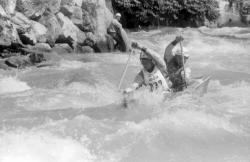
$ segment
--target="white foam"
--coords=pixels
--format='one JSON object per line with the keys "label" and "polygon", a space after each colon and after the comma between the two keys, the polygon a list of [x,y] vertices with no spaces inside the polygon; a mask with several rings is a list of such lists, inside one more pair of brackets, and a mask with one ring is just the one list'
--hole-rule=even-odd
{"label": "white foam", "polygon": [[199,30],[203,33],[208,34],[214,36],[229,36],[237,38],[249,38],[250,40],[250,30],[249,28],[233,27],[226,27],[218,28],[214,28],[200,27]]}
{"label": "white foam", "polygon": [[23,98],[17,99],[17,104],[25,109],[30,110],[51,110],[58,109],[77,108],[81,108],[101,106],[113,103],[118,97],[118,92],[115,91],[114,88],[111,88],[107,85],[93,85],[86,83],[74,82],[68,85],[60,87],[57,89],[46,90],[42,89],[36,89],[31,93]]}
{"label": "white foam", "polygon": [[15,132],[5,132],[0,134],[0,161],[3,162],[91,162],[95,160],[95,158],[85,146],[76,141],[72,139],[54,135],[50,133],[45,132],[25,131],[17,131]]}
{"label": "white foam", "polygon": [[31,89],[25,82],[21,81],[16,78],[12,77],[4,77],[0,79],[0,94],[10,93],[19,92],[25,91]]}
{"label": "white foam", "polygon": [[84,63],[79,61],[72,61],[66,60],[62,60],[61,59],[60,64],[59,66],[61,70],[73,69],[77,69],[83,67],[84,65]]}

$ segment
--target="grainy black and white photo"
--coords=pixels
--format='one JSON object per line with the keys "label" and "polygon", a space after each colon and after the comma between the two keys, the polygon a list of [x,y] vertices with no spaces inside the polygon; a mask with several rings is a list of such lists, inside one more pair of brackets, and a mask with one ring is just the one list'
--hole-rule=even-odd
{"label": "grainy black and white photo", "polygon": [[250,162],[250,0],[0,0],[0,162]]}

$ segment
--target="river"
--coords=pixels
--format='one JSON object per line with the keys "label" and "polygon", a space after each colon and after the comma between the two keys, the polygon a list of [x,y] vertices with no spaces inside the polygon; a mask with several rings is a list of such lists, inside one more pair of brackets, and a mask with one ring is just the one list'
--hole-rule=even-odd
{"label": "river", "polygon": [[[183,44],[189,51],[190,59],[188,64],[192,69],[192,76],[210,75],[212,77],[208,87],[208,92],[202,97],[191,94],[183,94],[164,103],[160,102],[160,98],[157,94],[143,93],[137,104],[128,109],[123,109],[119,104],[122,98],[117,88],[121,74],[128,58],[127,54],[116,53],[80,55],[74,54],[62,55],[56,66],[39,68],[34,67],[22,70],[0,71],[0,162],[133,162],[250,162],[250,156],[250,45],[250,29],[234,27],[230,28],[210,29],[203,27],[198,29],[190,28],[183,29],[171,28],[164,28],[147,32],[143,31],[130,33],[130,38],[141,43],[163,55],[165,47],[177,35],[181,33],[185,39]],[[123,88],[127,87],[141,67],[136,51],[132,56],[124,83]]]}

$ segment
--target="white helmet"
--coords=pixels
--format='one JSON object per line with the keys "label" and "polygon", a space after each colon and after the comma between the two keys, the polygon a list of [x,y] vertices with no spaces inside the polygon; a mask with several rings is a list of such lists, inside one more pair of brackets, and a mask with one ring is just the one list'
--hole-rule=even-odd
{"label": "white helmet", "polygon": [[188,57],[190,56],[188,54],[189,50],[187,48],[183,47],[182,52],[180,48],[174,48],[172,51],[174,55],[182,55],[183,53],[183,56]]}
{"label": "white helmet", "polygon": [[115,16],[116,17],[121,17],[121,14],[120,13],[116,13]]}

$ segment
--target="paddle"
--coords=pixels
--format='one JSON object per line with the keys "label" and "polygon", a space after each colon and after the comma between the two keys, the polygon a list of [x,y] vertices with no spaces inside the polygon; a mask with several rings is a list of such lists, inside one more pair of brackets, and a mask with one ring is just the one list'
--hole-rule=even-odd
{"label": "paddle", "polygon": [[187,88],[186,76],[185,65],[185,60],[184,56],[183,51],[182,41],[180,41],[180,46],[182,58],[182,62],[183,66],[184,78],[183,76],[185,87]]}

